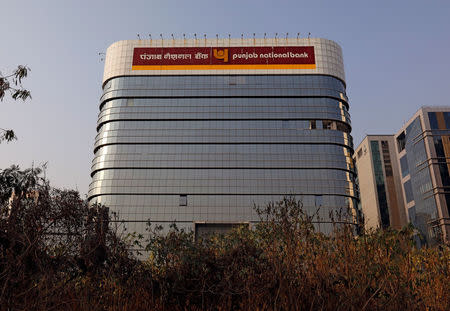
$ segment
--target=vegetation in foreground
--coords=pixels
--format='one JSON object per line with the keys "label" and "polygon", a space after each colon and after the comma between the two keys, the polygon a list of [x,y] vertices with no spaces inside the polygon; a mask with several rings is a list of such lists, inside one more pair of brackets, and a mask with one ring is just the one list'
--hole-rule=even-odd
{"label": "vegetation in foreground", "polygon": [[[450,310],[450,251],[448,246],[417,249],[412,242],[412,228],[371,232],[355,237],[349,228],[340,226],[329,236],[316,232],[309,218],[303,211],[300,203],[289,198],[260,210],[263,221],[253,229],[242,227],[224,236],[218,236],[195,242],[192,233],[174,228],[164,236],[154,230],[148,241],[119,236],[108,223],[107,209],[97,206],[89,207],[76,191],[54,189],[40,176],[41,169],[22,170],[15,166],[0,171],[0,310]],[[145,243],[150,256],[146,261],[137,261],[128,250],[131,243]]]}

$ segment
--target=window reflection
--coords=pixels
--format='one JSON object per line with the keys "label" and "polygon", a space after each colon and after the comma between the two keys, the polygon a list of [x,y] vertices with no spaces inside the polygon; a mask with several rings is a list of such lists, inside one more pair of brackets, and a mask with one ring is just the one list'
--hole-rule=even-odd
{"label": "window reflection", "polygon": [[[138,222],[151,218],[162,223],[176,220],[187,225],[195,221],[228,222],[257,219],[253,206],[279,200],[286,195],[295,195],[309,212],[317,212],[317,218],[327,219],[332,212],[355,207],[357,202],[352,160],[353,148],[350,117],[344,83],[334,77],[319,75],[247,75],[199,76],[149,76],[117,77],[106,82],[100,108],[89,196],[121,214],[121,218],[132,228],[140,228]],[[332,230],[327,224],[320,224],[320,231]],[[354,212],[348,212],[349,221],[353,221]]]}

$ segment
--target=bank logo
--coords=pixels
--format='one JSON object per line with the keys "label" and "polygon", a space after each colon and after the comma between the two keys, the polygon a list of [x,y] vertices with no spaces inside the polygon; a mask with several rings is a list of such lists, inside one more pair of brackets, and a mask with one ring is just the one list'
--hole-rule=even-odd
{"label": "bank logo", "polygon": [[228,62],[228,49],[219,50],[217,49],[213,49],[213,56],[217,59],[225,61],[223,62]]}

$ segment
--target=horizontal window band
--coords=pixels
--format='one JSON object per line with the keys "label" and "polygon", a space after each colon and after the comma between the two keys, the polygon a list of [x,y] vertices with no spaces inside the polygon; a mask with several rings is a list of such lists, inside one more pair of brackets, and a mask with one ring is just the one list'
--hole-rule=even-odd
{"label": "horizontal window band", "polygon": [[200,99],[209,98],[327,98],[334,99],[345,104],[348,111],[349,105],[345,99],[338,97],[329,96],[321,95],[308,95],[278,96],[272,95],[270,96],[122,96],[112,97],[101,101],[99,108],[100,112],[106,102],[117,99],[130,99],[128,98],[135,99],[184,99],[191,98],[189,99],[202,98]]}
{"label": "horizontal window band", "polygon": [[106,146],[115,145],[334,145],[342,147],[349,149],[352,155],[354,152],[353,148],[348,145],[344,144],[328,142],[269,142],[242,142],[224,143],[216,142],[208,143],[194,142],[196,143],[188,142],[168,142],[166,143],[108,143],[97,146],[94,150],[94,154],[101,148]]}
{"label": "horizontal window band", "polygon": [[172,121],[176,122],[191,121],[308,121],[315,120],[322,121],[320,120],[329,121],[335,121],[345,123],[344,121],[336,119],[318,118],[281,118],[229,118],[225,119],[221,118],[210,118],[206,119],[198,118],[174,119],[173,118],[155,119],[118,119],[106,121],[104,123],[124,121],[136,121],[134,122],[143,121],[151,121],[156,122],[161,121]]}
{"label": "horizontal window band", "polygon": [[[350,195],[331,193],[298,193],[300,194],[294,193],[254,193],[250,194],[246,193],[206,193],[208,194],[202,193],[182,193],[184,195],[191,196],[195,195],[196,196],[279,196],[283,197],[300,196],[298,197],[305,196],[318,196],[316,195],[325,196],[330,196],[345,197],[352,198],[358,200],[358,197]],[[171,195],[179,196],[180,193],[160,193],[156,194],[152,193],[102,193],[98,194],[92,195],[88,197],[88,201],[89,201],[96,197],[101,196],[109,195],[114,196],[120,196],[124,195],[133,196],[173,196]]]}
{"label": "horizontal window band", "polygon": [[[313,77],[317,76],[322,77],[329,77],[337,80],[344,84],[342,85],[346,88],[346,82],[340,78],[336,76],[329,74],[318,73],[308,74],[265,74],[261,73],[261,74],[250,73],[246,74],[241,73],[237,74],[214,74],[213,77],[249,77],[253,76],[258,77],[262,76],[267,77],[265,76],[286,77],[299,77],[297,76],[306,77]],[[119,78],[138,77],[162,78],[173,77],[187,77],[185,78],[194,77],[211,77],[211,74],[188,74],[166,75],[148,75],[137,74],[133,75],[119,75],[111,77],[104,81],[102,85],[102,89],[109,81]]]}
{"label": "horizontal window band", "polygon": [[[197,118],[175,119],[171,118],[157,119],[137,119],[133,118],[129,119],[116,119],[112,120],[104,121],[97,125],[97,132],[99,132],[100,128],[104,125],[108,123],[115,122],[138,122],[142,121],[153,122],[168,122],[166,121],[174,122],[178,122],[191,121],[195,122],[200,121],[211,121],[215,122],[219,121],[240,121],[244,122],[253,121],[333,121],[342,123],[349,127],[349,134],[352,130],[350,123],[342,121],[342,119],[318,118],[281,118],[229,118],[225,119],[221,118],[210,118],[206,119],[202,118]],[[242,130],[237,128],[236,128],[236,130]],[[270,130],[275,130],[274,128]]]}
{"label": "horizontal window band", "polygon": [[108,168],[104,168],[95,170],[91,172],[91,178],[98,172],[105,170],[111,170],[115,169],[120,170],[127,169],[134,170],[132,169],[139,170],[145,170],[162,169],[185,170],[190,170],[188,169],[197,170],[215,170],[213,169],[222,170],[241,170],[245,169],[252,170],[290,170],[288,171],[295,170],[315,170],[319,169],[326,170],[335,170],[344,171],[355,175],[355,172],[347,169],[334,167],[272,167],[268,168],[264,167],[112,167]]}
{"label": "horizontal window band", "polygon": [[[343,110],[340,104],[344,102],[334,98],[316,97],[315,98],[309,97],[294,97],[288,98],[284,97],[270,98],[261,97],[255,98],[240,98],[237,100],[234,98],[214,98],[214,101],[209,98],[183,98],[181,101],[180,98],[137,98],[124,96],[126,97],[115,98],[105,101],[100,114],[109,110],[126,108],[131,109],[137,108],[142,109],[158,109],[162,108],[179,109],[191,108],[202,109],[206,108],[210,109],[237,108],[256,108],[260,109],[275,108],[283,109],[292,108],[299,110],[314,108],[317,109],[307,112],[326,112],[322,109],[327,109],[327,113],[334,112],[340,112]],[[347,109],[344,111],[348,113]],[[128,102],[129,100],[134,103]],[[333,111],[328,109],[334,109]]]}

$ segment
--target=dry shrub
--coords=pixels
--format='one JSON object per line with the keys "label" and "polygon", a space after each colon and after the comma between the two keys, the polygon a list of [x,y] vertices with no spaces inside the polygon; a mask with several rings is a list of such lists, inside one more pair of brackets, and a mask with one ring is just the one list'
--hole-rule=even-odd
{"label": "dry shrub", "polygon": [[[239,227],[228,234],[195,241],[192,233],[173,227],[167,235],[153,230],[146,248],[150,256],[146,261],[137,261],[128,250],[130,244],[105,225],[105,210],[100,207],[89,207],[76,192],[50,189],[47,184],[36,181],[24,185],[0,189],[1,204],[0,233],[0,310],[450,310],[450,251],[447,245],[417,249],[412,241],[413,229],[408,227],[400,231],[381,230],[355,235],[354,228],[340,224],[332,234],[325,235],[315,230],[311,216],[304,212],[301,203],[289,198],[258,210],[262,221],[253,228]],[[11,185],[11,176],[0,173],[0,185]],[[29,196],[30,189],[38,190],[39,196]],[[15,198],[10,202],[11,192],[14,188]]]}

